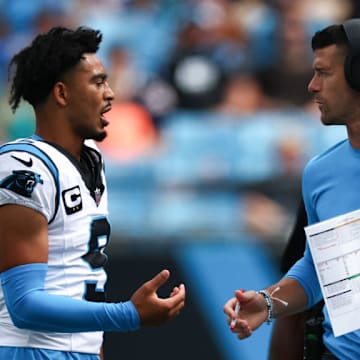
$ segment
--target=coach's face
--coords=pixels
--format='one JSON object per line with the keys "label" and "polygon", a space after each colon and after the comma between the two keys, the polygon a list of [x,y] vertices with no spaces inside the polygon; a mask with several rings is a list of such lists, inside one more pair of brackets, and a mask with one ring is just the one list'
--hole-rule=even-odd
{"label": "coach's face", "polygon": [[107,111],[111,110],[111,106],[114,96],[113,92],[108,83],[106,72],[102,63],[96,54],[84,54],[82,59],[76,67],[69,72],[66,77],[66,87],[68,92],[67,113],[67,118],[70,126],[77,135],[84,139],[93,139],[99,141],[103,140],[106,136],[106,132],[105,127],[109,124],[104,115]]}
{"label": "coach's face", "polygon": [[308,86],[308,90],[314,94],[314,101],[318,104],[321,115],[321,121],[326,125],[338,124],[347,125],[353,121],[355,117],[356,110],[358,106],[358,93],[349,86],[345,78],[344,69],[345,54],[343,49],[335,45],[331,45],[314,51],[314,59],[313,64],[314,74]]}

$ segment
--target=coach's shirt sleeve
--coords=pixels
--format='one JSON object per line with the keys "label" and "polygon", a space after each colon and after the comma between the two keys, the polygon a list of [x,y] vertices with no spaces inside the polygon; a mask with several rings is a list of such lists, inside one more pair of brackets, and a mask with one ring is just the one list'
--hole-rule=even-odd
{"label": "coach's shirt sleeve", "polygon": [[300,283],[306,293],[308,301],[307,308],[310,308],[322,299],[321,289],[318,280],[312,257],[310,251],[308,244],[306,244],[305,252],[303,257],[296,262],[285,275],[286,277],[294,279]]}

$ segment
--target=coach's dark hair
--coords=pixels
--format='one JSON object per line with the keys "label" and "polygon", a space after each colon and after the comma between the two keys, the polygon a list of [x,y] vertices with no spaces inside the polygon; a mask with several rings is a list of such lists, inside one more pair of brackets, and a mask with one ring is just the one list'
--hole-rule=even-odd
{"label": "coach's dark hair", "polygon": [[59,26],[53,28],[46,33],[38,35],[29,46],[22,50],[13,57],[9,65],[9,73],[12,80],[10,91],[9,103],[14,113],[15,112],[22,98],[30,103],[34,107],[44,102],[47,98],[55,84],[64,72],[78,64],[84,53],[96,53],[102,38],[100,31],[84,27],[80,27],[74,30]]}
{"label": "coach's dark hair", "polygon": [[313,50],[323,48],[332,45],[344,46],[345,49],[348,44],[348,40],[344,29],[342,25],[331,25],[322,30],[316,32],[312,38],[311,46]]}

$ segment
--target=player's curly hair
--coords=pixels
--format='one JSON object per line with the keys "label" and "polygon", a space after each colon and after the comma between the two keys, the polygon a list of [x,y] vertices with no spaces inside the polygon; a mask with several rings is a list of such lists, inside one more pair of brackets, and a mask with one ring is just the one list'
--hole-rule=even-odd
{"label": "player's curly hair", "polygon": [[84,53],[96,53],[102,38],[100,31],[84,27],[80,27],[74,30],[59,26],[51,29],[46,33],[38,35],[29,46],[17,53],[11,60],[9,66],[9,76],[12,80],[9,102],[11,109],[15,112],[22,98],[30,103],[34,107],[44,102],[50,93],[54,85],[60,78],[63,73],[77,64]]}

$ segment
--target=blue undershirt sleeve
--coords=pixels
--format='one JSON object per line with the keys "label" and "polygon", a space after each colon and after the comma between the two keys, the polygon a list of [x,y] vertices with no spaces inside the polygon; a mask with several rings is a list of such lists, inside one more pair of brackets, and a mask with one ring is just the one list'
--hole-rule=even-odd
{"label": "blue undershirt sleeve", "polygon": [[58,295],[52,295],[45,291],[44,286],[48,265],[44,263],[33,263],[14,267],[0,274],[1,283],[4,294],[6,305],[14,325],[20,328],[28,329],[38,331],[50,331],[70,333],[75,332],[100,331],[126,331],[137,330],[140,326],[140,319],[137,310],[131,301],[117,303],[91,302]]}

